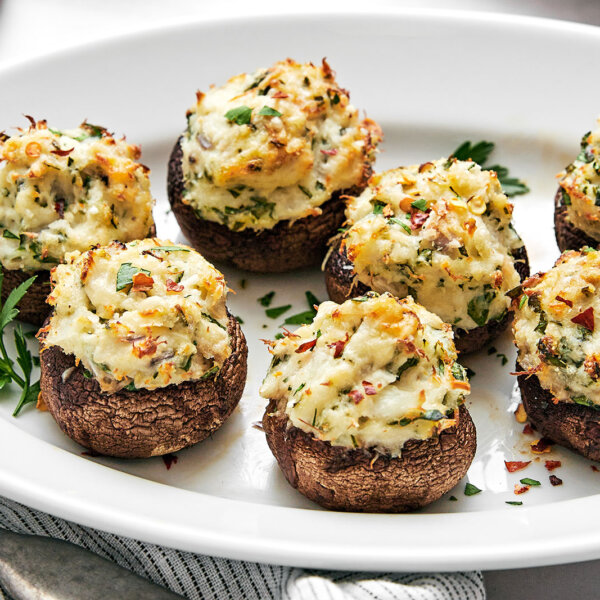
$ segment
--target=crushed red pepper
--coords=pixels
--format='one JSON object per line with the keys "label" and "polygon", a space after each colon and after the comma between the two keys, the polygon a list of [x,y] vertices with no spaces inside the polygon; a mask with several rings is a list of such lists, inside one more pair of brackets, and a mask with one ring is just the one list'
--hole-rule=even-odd
{"label": "crushed red pepper", "polygon": [[543,437],[536,441],[537,442],[532,442],[530,445],[532,452],[539,454],[546,453],[551,451],[551,446],[555,444],[553,441],[547,438]]}
{"label": "crushed red pepper", "polygon": [[363,394],[358,390],[351,390],[348,394],[348,396],[352,399],[355,404],[359,404],[364,398]]}
{"label": "crushed red pepper", "polygon": [[374,385],[370,382],[366,381],[362,381],[362,384],[366,395],[376,395],[377,391]]}
{"label": "crushed red pepper", "polygon": [[295,353],[302,353],[308,350],[312,350],[315,346],[317,342],[317,341],[316,337],[315,339],[301,344],[295,351]]}
{"label": "crushed red pepper", "polygon": [[523,469],[527,467],[532,461],[505,461],[505,465],[508,472],[512,473]]}
{"label": "crushed red pepper", "polygon": [[561,467],[561,461],[553,460],[546,460],[545,463],[545,467],[548,471],[552,471],[556,469],[557,468]]}
{"label": "crushed red pepper", "polygon": [[554,475],[550,475],[549,478],[549,480],[552,486],[556,486],[564,484],[563,483],[562,479],[561,479]]}
{"label": "crushed red pepper", "polygon": [[572,322],[582,326],[587,329],[591,332],[594,332],[594,314],[593,307],[589,307],[589,308],[579,314],[571,319]]}
{"label": "crushed red pepper", "polygon": [[178,456],[174,454],[170,453],[162,456],[163,461],[168,471],[169,469],[170,471],[171,466],[177,463],[178,461]]}

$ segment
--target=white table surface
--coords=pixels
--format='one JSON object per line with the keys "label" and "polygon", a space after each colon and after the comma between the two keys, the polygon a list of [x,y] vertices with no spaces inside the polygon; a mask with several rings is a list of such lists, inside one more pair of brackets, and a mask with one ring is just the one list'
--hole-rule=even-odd
{"label": "white table surface", "polygon": [[[61,49],[138,30],[230,14],[265,14],[297,12],[300,5],[303,10],[323,10],[323,0],[299,0],[295,2],[256,0],[250,3],[237,0],[206,1],[198,0],[0,0],[0,65],[23,60]],[[570,598],[595,598],[600,596],[596,578],[600,576],[600,561],[548,567],[484,572],[489,600],[530,600],[534,599],[559,600]],[[438,8],[503,12],[577,21],[600,26],[600,0],[368,0],[330,0],[326,5],[327,10],[351,8],[367,12],[372,6],[401,6],[425,8],[434,10]]]}

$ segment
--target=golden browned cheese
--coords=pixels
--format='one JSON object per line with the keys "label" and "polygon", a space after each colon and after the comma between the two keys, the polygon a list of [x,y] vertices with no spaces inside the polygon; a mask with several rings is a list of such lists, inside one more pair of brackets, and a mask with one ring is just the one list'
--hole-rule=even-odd
{"label": "golden browned cheese", "polygon": [[360,120],[358,110],[350,104],[348,92],[339,86],[329,65],[300,64],[288,59],[251,74],[242,74],[232,78],[224,85],[199,94],[197,102],[188,112],[188,127],[182,138],[184,190],[183,201],[193,207],[199,217],[220,223],[236,231],[247,228],[270,229],[282,220],[294,220],[320,213],[320,207],[335,191],[349,189],[361,182],[365,165],[374,160],[374,148],[381,136],[378,126],[368,119]]}
{"label": "golden browned cheese", "polygon": [[156,239],[147,239],[123,244],[118,242],[83,253],[68,254],[66,263],[57,267],[52,273],[53,290],[48,300],[55,309],[44,337],[44,346],[58,345],[65,354],[73,354],[98,381],[103,391],[113,392],[125,386],[152,389],[204,377],[216,373],[231,353],[226,305],[227,286],[221,273],[190,247]]}
{"label": "golden browned cheese", "polygon": [[303,326],[272,344],[273,361],[259,393],[265,398],[286,401],[286,412],[292,424],[321,440],[348,447],[375,447],[393,455],[398,455],[408,439],[425,439],[455,423],[455,412],[470,390],[464,369],[457,362],[451,327],[411,299],[399,300],[388,294],[371,293],[364,297],[347,301],[340,305],[330,302],[322,303],[312,324]]}
{"label": "golden browned cheese", "polygon": [[139,163],[140,148],[121,139],[117,140],[103,128],[85,123],[75,130],[61,131],[48,128],[45,121],[33,122],[29,130],[20,130],[16,135],[0,137],[0,262],[5,269],[50,269],[62,261],[67,252],[88,250],[93,244],[107,244],[114,240],[129,241],[146,237],[153,226],[152,209],[153,204],[147,167]]}

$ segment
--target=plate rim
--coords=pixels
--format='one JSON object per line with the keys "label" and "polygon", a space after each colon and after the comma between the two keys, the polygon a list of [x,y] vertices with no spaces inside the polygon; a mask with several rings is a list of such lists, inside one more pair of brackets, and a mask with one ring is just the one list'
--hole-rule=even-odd
{"label": "plate rim", "polygon": [[[221,498],[170,486],[125,473],[87,460],[30,434],[8,421],[0,418],[0,456],[10,457],[25,435],[37,455],[38,463],[47,467],[41,478],[34,482],[12,464],[0,459],[0,491],[12,499],[63,518],[115,533],[186,550],[233,558],[295,566],[374,570],[403,568],[429,571],[474,568],[507,568],[564,563],[600,557],[600,530],[591,532],[582,524],[577,528],[560,523],[564,530],[562,537],[544,538],[544,529],[559,504],[576,513],[587,514],[597,503],[599,494],[539,506],[523,507],[513,512],[493,510],[444,514],[443,518],[451,522],[447,530],[458,534],[463,527],[468,528],[483,515],[502,515],[502,521],[529,528],[539,534],[538,541],[520,540],[520,551],[515,553],[514,546],[495,547],[485,552],[463,540],[447,556],[429,557],[430,546],[385,548],[386,555],[377,554],[356,556],[354,549],[325,544],[315,548],[314,539],[307,538],[302,541],[261,537],[259,525],[267,529],[272,525],[272,514],[291,511],[302,521],[322,524],[329,521],[342,524],[350,520],[365,530],[380,520],[403,519],[412,531],[417,531],[423,521],[439,521],[440,514],[379,515],[338,513],[268,505]],[[132,33],[122,33],[39,57],[0,65],[0,79],[24,67],[35,68],[63,60],[72,52],[101,52],[103,48],[126,43],[139,43],[157,36],[169,36],[181,31],[228,25],[242,22],[291,21],[343,17],[349,19],[404,17],[418,20],[493,25],[500,28],[522,27],[568,35],[589,35],[600,45],[600,28],[591,25],[530,16],[446,9],[386,8],[369,7],[369,11],[319,11],[227,17],[221,16],[145,28]],[[130,512],[110,502],[92,486],[85,490],[59,490],[48,486],[54,459],[61,461],[89,483],[116,482],[120,492],[118,500],[125,501],[122,490],[150,487],[166,502],[175,495],[187,504],[193,499],[210,508],[220,507],[230,518],[236,511],[252,521],[236,533],[210,530],[213,523],[206,520],[195,524],[192,531],[188,523],[162,522],[144,511]],[[449,548],[441,542],[439,549]]]}

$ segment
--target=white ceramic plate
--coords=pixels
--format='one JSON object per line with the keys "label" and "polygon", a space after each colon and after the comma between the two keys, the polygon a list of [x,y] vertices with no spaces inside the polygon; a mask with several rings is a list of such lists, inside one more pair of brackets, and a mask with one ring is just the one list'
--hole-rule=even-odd
{"label": "white ceramic plate", "polygon": [[[178,454],[179,461],[168,470],[162,460],[129,461],[83,457],[82,449],[63,436],[49,415],[28,408],[17,420],[10,416],[15,395],[5,391],[0,394],[0,493],[38,508],[87,525],[177,548],[241,559],[326,568],[426,570],[531,566],[600,557],[600,527],[595,518],[600,495],[600,473],[593,472],[588,461],[560,449],[536,459],[512,414],[516,404],[510,399],[514,353],[508,334],[493,345],[510,359],[507,365],[484,351],[463,361],[476,371],[469,405],[477,425],[479,449],[467,479],[484,491],[476,496],[463,495],[464,483],[424,511],[405,515],[344,514],[322,511],[290,488],[279,471],[260,431],[250,426],[260,418],[265,404],[256,393],[270,358],[259,339],[273,336],[282,320],[268,320],[256,299],[272,289],[278,291],[273,305],[292,303],[295,311],[304,310],[304,290],[326,298],[320,271],[271,276],[247,275],[224,268],[230,284],[238,293],[229,300],[234,313],[242,316],[250,350],[249,376],[244,396],[234,415],[213,438]],[[315,62],[326,56],[356,104],[381,124],[387,137],[376,166],[380,169],[447,156],[463,139],[496,141],[495,159],[529,182],[531,194],[516,199],[516,225],[526,243],[534,270],[549,267],[558,255],[551,224],[555,175],[577,152],[581,134],[590,129],[600,108],[600,79],[592,75],[600,60],[600,32],[595,28],[548,21],[458,13],[395,12],[373,15],[271,17],[196,24],[140,35],[69,52],[0,72],[0,127],[25,124],[22,113],[46,118],[57,127],[74,126],[87,117],[143,145],[143,161],[151,167],[159,234],[182,240],[165,198],[166,161],[196,90],[287,56]],[[543,459],[561,459],[562,487],[550,486]],[[514,484],[525,475],[543,483],[518,498],[513,494]],[[502,461],[535,459],[525,472],[508,474]],[[508,506],[505,501],[522,500],[524,506]]]}

